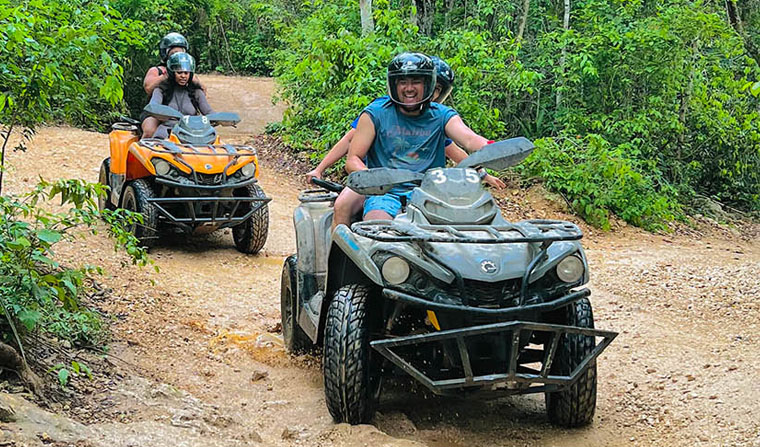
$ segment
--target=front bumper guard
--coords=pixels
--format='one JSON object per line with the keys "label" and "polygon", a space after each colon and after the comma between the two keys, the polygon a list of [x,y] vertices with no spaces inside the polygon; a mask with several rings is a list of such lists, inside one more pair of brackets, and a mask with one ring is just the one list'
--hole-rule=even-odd
{"label": "front bumper guard", "polygon": [[[522,394],[559,391],[571,386],[613,340],[617,336],[616,332],[587,328],[533,322],[513,321],[458,329],[446,330],[428,334],[414,335],[396,338],[372,341],[370,345],[392,363],[437,394],[446,394],[467,388],[506,384],[505,390],[510,394]],[[455,341],[461,361],[463,376],[436,380],[427,375],[393,350],[397,348],[434,343],[441,343],[449,340]],[[502,333],[511,341],[510,357],[507,361],[505,372],[479,375],[474,374],[466,338],[480,335]],[[567,375],[558,375],[550,373],[560,338],[566,334],[578,334],[596,338],[594,349]],[[548,332],[549,338],[542,350],[528,347],[520,351],[520,336],[523,331]],[[539,363],[542,365],[538,370],[524,365]]]}
{"label": "front bumper guard", "polygon": [[[270,197],[169,197],[167,198],[150,198],[146,200],[158,209],[158,212],[171,223],[189,231],[199,225],[209,224],[217,225],[221,228],[231,227],[242,223],[249,219],[254,213],[271,201]],[[187,217],[180,217],[171,213],[164,205],[177,203],[184,204]],[[206,204],[210,204],[213,206],[209,217],[199,217],[196,212],[196,207],[201,207]],[[242,216],[234,216],[238,208],[244,202],[252,203],[251,209]],[[220,213],[220,204],[225,202],[235,202],[230,212]],[[226,207],[222,207],[221,211],[226,211]]]}

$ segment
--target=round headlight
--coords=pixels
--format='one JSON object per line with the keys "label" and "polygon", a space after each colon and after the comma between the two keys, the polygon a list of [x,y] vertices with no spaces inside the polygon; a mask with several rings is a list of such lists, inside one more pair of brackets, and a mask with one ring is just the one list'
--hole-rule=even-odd
{"label": "round headlight", "polygon": [[388,283],[396,285],[404,282],[409,277],[410,269],[408,264],[403,258],[393,256],[387,259],[382,266],[382,276]]}
{"label": "round headlight", "polygon": [[255,173],[255,167],[254,163],[250,163],[243,166],[240,170],[241,174],[245,177],[252,177]]}
{"label": "round headlight", "polygon": [[152,161],[155,168],[157,174],[161,176],[165,176],[169,173],[171,169],[171,166],[167,161],[160,159]]}
{"label": "round headlight", "polygon": [[584,267],[583,262],[579,257],[572,255],[565,258],[559,262],[556,268],[556,273],[560,280],[567,283],[573,283],[578,281],[582,276],[584,272]]}

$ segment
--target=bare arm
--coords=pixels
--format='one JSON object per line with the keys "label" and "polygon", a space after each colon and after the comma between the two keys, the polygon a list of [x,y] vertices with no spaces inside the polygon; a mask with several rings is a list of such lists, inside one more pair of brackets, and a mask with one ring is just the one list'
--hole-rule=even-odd
{"label": "bare arm", "polygon": [[325,170],[334,164],[348,153],[349,147],[356,129],[352,128],[333,146],[316,168],[306,174],[308,183],[312,177],[321,178]]}
{"label": "bare arm", "polygon": [[144,78],[143,84],[145,92],[149,95],[152,95],[157,86],[168,77],[166,72],[164,69],[164,74],[159,74],[157,67],[151,67],[146,74]]}
{"label": "bare arm", "polygon": [[480,149],[489,142],[488,140],[472,131],[468,126],[467,127],[459,116],[453,116],[448,122],[445,127],[445,134],[466,150],[470,152],[476,151]]}
{"label": "bare arm", "polygon": [[375,137],[375,127],[370,116],[366,113],[362,113],[359,120],[349,147],[348,156],[346,162],[346,170],[348,173],[368,169],[363,161],[373,142]]}

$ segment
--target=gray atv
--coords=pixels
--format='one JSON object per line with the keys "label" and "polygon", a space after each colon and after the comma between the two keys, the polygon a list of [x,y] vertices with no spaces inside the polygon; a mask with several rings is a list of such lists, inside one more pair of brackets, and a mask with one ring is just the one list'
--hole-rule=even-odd
{"label": "gray atv", "polygon": [[322,347],[325,394],[328,410],[337,422],[366,423],[374,416],[384,378],[411,377],[438,395],[485,393],[490,395],[544,393],[549,421],[564,427],[584,426],[592,421],[596,404],[596,359],[618,334],[595,329],[588,289],[580,287],[588,282],[588,264],[580,242],[582,234],[578,226],[565,221],[529,220],[513,223],[505,221],[491,194],[483,188],[477,166],[501,170],[519,163],[533,150],[533,143],[521,137],[488,145],[453,168],[432,169],[424,174],[384,168],[355,172],[348,177],[348,187],[363,195],[382,195],[396,185],[416,184],[403,213],[391,221],[365,221],[339,226],[331,233],[332,205],[342,185],[317,179],[314,183],[325,189],[303,191],[294,216],[298,253],[287,258],[283,267],[281,293],[282,328],[286,347],[296,354]]}

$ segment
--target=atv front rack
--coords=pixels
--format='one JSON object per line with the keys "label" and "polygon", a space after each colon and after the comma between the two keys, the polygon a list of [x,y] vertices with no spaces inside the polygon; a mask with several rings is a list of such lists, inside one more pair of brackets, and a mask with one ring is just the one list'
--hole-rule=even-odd
{"label": "atv front rack", "polygon": [[[218,224],[220,228],[231,227],[242,223],[249,219],[254,213],[271,201],[269,197],[168,197],[164,198],[147,198],[148,202],[153,204],[162,216],[177,225],[189,231],[199,224]],[[187,217],[177,217],[167,209],[166,205],[179,203],[184,205]],[[251,209],[242,216],[235,216],[241,203],[251,203]],[[198,216],[198,211],[208,207],[212,208],[208,211],[209,217]],[[231,209],[224,204],[233,202]]]}
{"label": "atv front rack", "polygon": [[[522,394],[558,391],[573,385],[618,334],[614,332],[587,328],[533,322],[513,321],[478,326],[396,338],[372,341],[370,345],[395,365],[410,375],[436,394],[444,394],[467,388],[505,384],[504,390],[509,394]],[[413,360],[403,358],[399,348],[437,343],[441,344],[448,341],[455,341],[461,364],[461,374],[439,379],[431,378],[432,371],[425,372],[412,364]],[[510,342],[509,357],[505,365],[494,365],[494,373],[480,374],[474,373],[470,355],[471,349],[467,342],[468,338],[487,334],[491,335],[502,334]],[[593,350],[582,359],[569,374],[552,374],[551,366],[556,356],[560,339],[575,334],[595,338]],[[520,335],[529,336],[532,331],[546,333],[547,340],[541,349],[536,349],[532,344],[520,350]],[[540,365],[538,369],[529,365]]]}
{"label": "atv front rack", "polygon": [[495,244],[508,243],[549,243],[557,241],[571,241],[580,240],[583,236],[581,230],[575,225],[569,222],[553,220],[528,220],[520,222],[535,227],[538,231],[527,231],[524,226],[517,224],[511,224],[495,226],[485,225],[418,225],[406,222],[379,220],[355,222],[351,227],[352,231],[361,236],[383,242],[415,242],[448,243]]}

